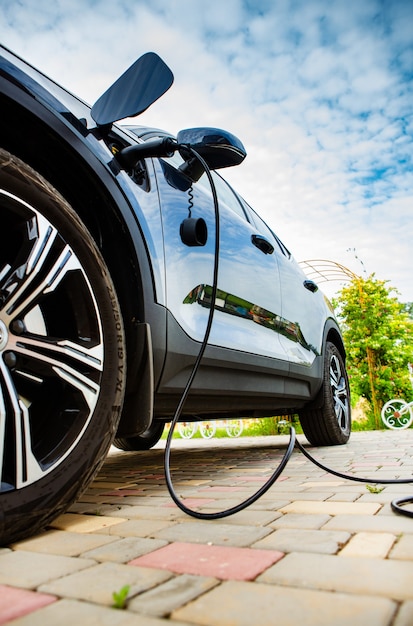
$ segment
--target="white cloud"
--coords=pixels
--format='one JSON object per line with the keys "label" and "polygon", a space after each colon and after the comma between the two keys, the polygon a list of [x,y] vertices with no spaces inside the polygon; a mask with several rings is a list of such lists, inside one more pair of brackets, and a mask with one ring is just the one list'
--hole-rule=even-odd
{"label": "white cloud", "polygon": [[413,190],[412,135],[413,4],[408,2],[385,3],[375,0],[348,3],[336,0],[224,0],[88,0],[55,1],[3,0],[0,5],[0,29],[3,43],[89,102],[93,102],[140,54],[152,49],[162,56],[175,73],[175,86],[137,121],[171,130],[200,125],[224,127],[238,135],[245,144],[249,157],[240,167],[224,173],[281,236],[297,258],[327,258],[351,265],[358,273],[361,265],[346,250],[354,247],[369,271],[399,287],[405,300],[413,300],[408,259],[411,247]]}

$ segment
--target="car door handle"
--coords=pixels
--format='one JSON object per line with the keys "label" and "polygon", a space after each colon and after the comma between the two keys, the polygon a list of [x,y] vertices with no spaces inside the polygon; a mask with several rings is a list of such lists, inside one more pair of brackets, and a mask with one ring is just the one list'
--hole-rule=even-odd
{"label": "car door handle", "polygon": [[305,288],[314,293],[318,291],[318,286],[314,281],[310,280],[306,279],[308,280],[304,280],[303,284]]}
{"label": "car door handle", "polygon": [[251,238],[252,243],[260,250],[265,254],[271,254],[274,252],[274,248],[270,242],[264,237],[261,235],[252,235]]}

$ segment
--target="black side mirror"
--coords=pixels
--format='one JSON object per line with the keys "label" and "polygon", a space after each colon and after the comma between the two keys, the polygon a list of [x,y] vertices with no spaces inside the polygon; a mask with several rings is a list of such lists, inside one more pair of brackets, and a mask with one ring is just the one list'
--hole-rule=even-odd
{"label": "black side mirror", "polygon": [[185,162],[179,169],[187,176],[194,181],[198,180],[204,171],[202,166],[199,161],[191,152],[189,147],[196,151],[203,159],[211,170],[215,170],[240,164],[246,156],[246,151],[241,141],[229,132],[220,129],[212,128],[194,128],[179,131],[177,137],[177,141],[180,153]]}
{"label": "black side mirror", "polygon": [[152,157],[171,157],[178,150],[185,162],[178,168],[190,181],[197,182],[204,172],[204,166],[191,150],[197,152],[211,170],[234,166],[240,164],[246,156],[245,148],[239,139],[227,131],[211,128],[196,128],[179,131],[176,141],[170,136],[165,136],[129,146],[120,151],[116,156],[119,163],[124,169],[133,169],[139,160]]}

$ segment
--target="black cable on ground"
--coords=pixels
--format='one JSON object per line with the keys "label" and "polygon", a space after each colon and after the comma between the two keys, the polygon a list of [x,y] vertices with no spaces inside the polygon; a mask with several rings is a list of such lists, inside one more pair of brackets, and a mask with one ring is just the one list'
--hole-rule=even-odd
{"label": "black cable on ground", "polygon": [[[204,520],[211,520],[224,518],[243,510],[258,500],[276,481],[282,473],[291,457],[295,446],[303,453],[306,458],[318,467],[331,474],[344,479],[364,483],[387,484],[406,484],[413,483],[413,479],[385,479],[381,480],[358,477],[341,473],[322,464],[318,461],[297,441],[294,427],[290,427],[290,440],[286,451],[279,465],[264,485],[251,496],[237,506],[213,513],[203,513],[189,508],[178,497],[172,483],[170,467],[171,444],[175,427],[180,417],[209,340],[214,314],[218,281],[220,233],[219,205],[215,185],[209,167],[202,157],[191,147],[187,146],[188,150],[200,161],[208,177],[213,197],[215,221],[215,239],[214,262],[211,300],[209,313],[205,332],[201,347],[173,418],[166,442],[164,462],[165,479],[171,498],[180,509],[190,516]],[[391,507],[394,512],[409,517],[413,517],[413,512],[403,508],[403,505],[413,503],[413,497],[408,497],[391,501]]]}
{"label": "black cable on ground", "polygon": [[402,498],[396,499],[391,502],[391,507],[394,512],[398,514],[403,515],[407,517],[413,518],[413,511],[408,510],[403,508],[403,505],[409,504],[413,504],[413,495],[412,497]]}

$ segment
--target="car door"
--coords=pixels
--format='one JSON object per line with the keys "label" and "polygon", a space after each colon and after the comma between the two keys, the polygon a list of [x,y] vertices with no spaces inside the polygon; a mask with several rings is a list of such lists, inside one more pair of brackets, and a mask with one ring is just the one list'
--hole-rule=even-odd
{"label": "car door", "polygon": [[[214,319],[209,341],[211,345],[274,358],[285,361],[286,353],[280,341],[279,324],[281,313],[281,294],[278,264],[273,246],[249,219],[240,201],[226,182],[218,174],[213,173],[219,202],[220,226],[218,289]],[[185,188],[185,182],[176,167],[169,161],[157,162],[157,175],[164,233],[166,301],[168,309],[187,335],[199,342],[203,339],[209,313],[213,280],[215,237],[215,223],[213,199],[208,180],[205,175],[189,189]],[[181,224],[188,216],[204,220],[208,232],[206,244],[198,247],[185,245],[180,236]]]}
{"label": "car door", "polygon": [[281,297],[280,339],[288,361],[301,365],[311,365],[316,357],[321,351],[324,324],[327,314],[327,306],[323,295],[314,282],[308,279],[292,255],[280,240],[258,215],[249,207],[252,217],[262,233],[274,244],[274,255],[277,259],[279,274]]}

